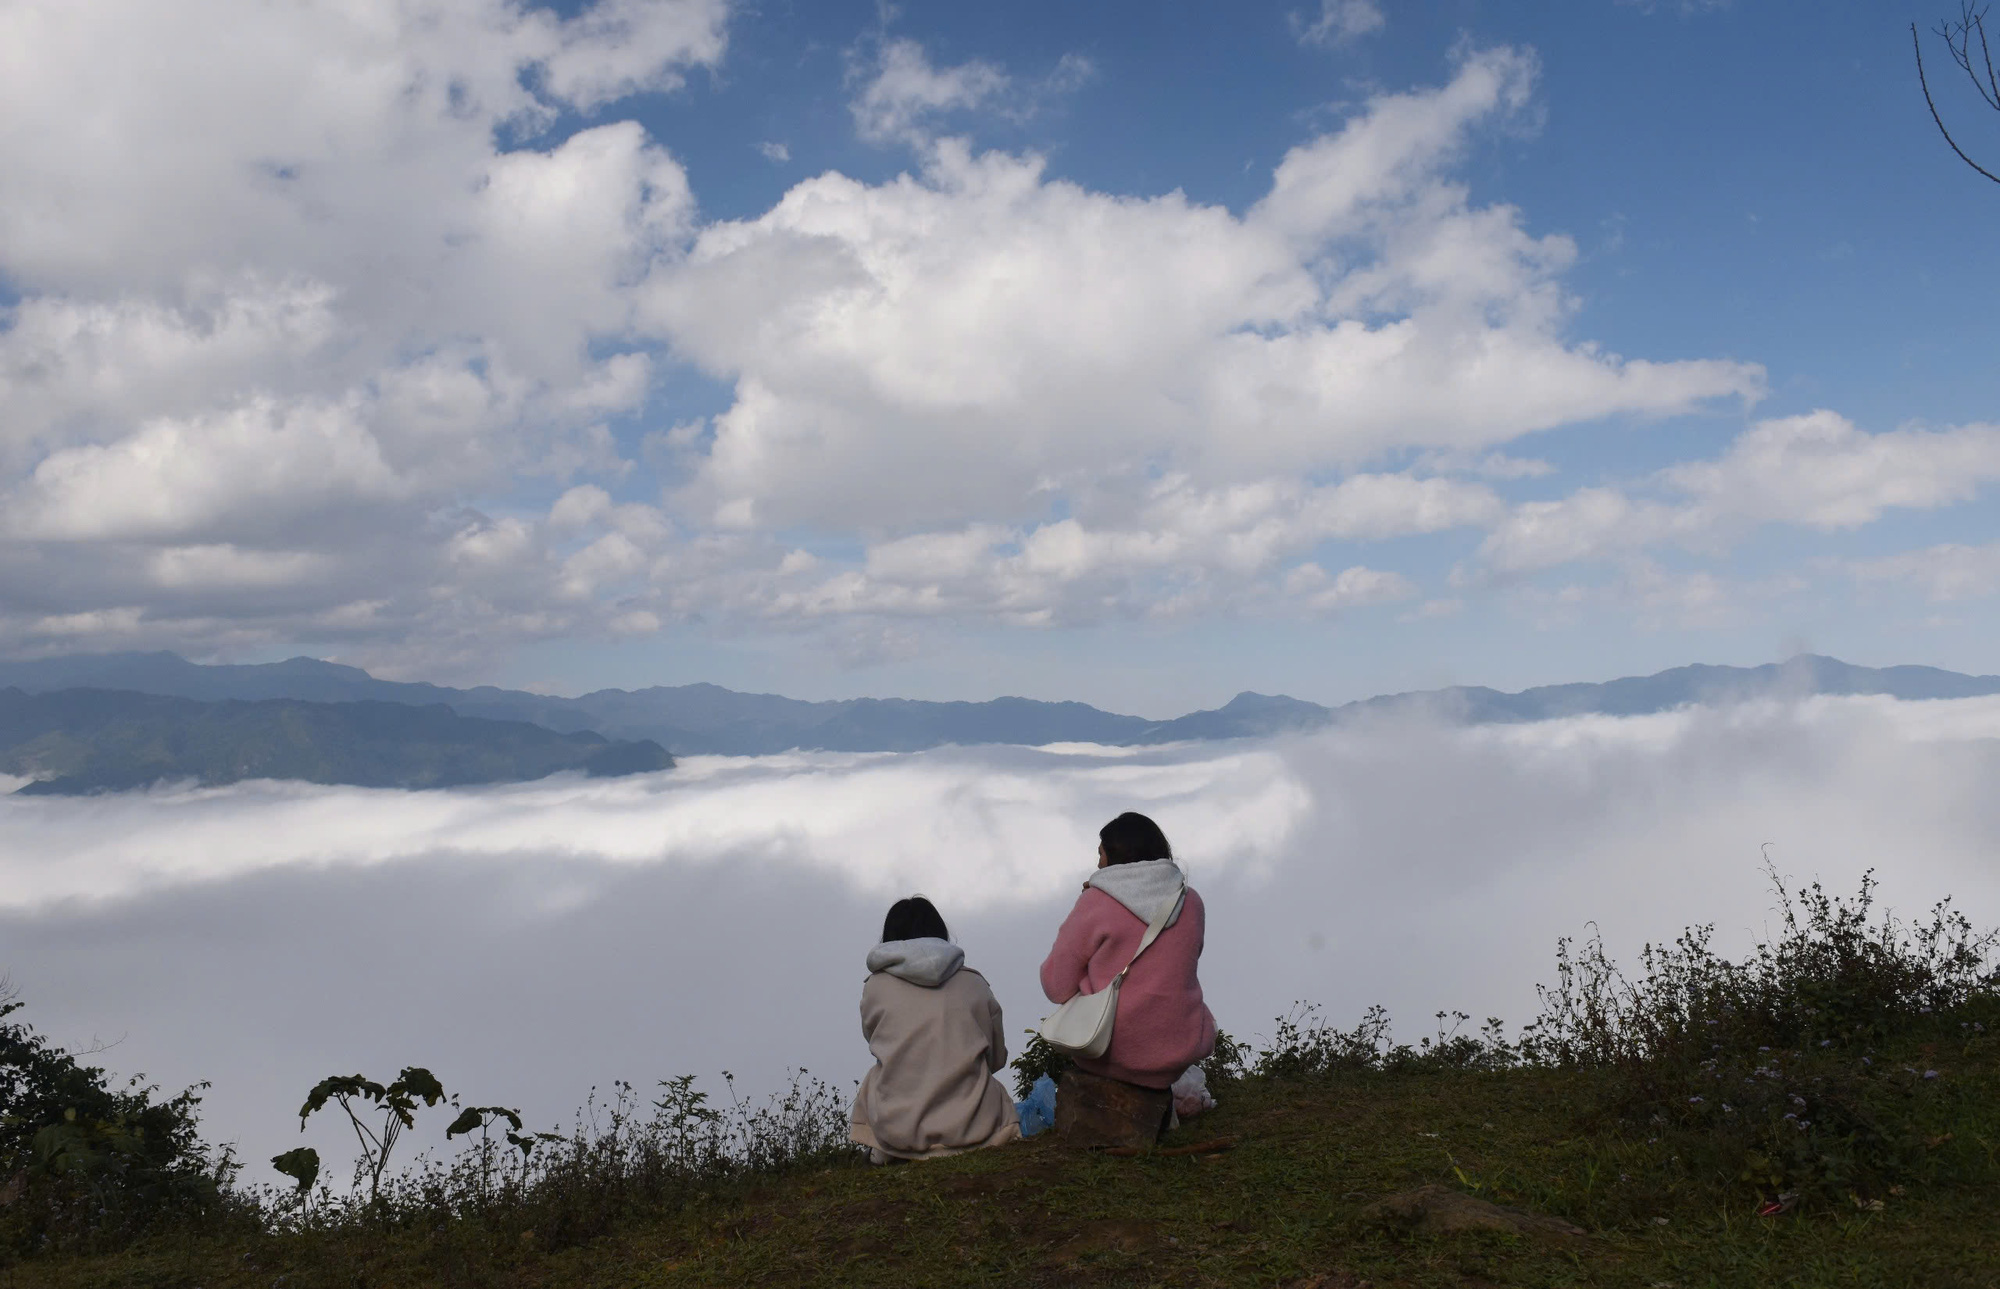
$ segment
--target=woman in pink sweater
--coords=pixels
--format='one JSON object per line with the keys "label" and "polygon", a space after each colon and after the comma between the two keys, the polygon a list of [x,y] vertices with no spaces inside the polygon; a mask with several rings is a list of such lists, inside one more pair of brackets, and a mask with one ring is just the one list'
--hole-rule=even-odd
{"label": "woman in pink sweater", "polygon": [[[1097,870],[1062,926],[1039,975],[1046,997],[1059,1005],[1078,993],[1098,992],[1131,963],[1119,993],[1110,1046],[1102,1057],[1075,1062],[1086,1072],[1160,1090],[1212,1052],[1217,1031],[1196,974],[1205,934],[1204,905],[1172,858],[1169,843],[1155,821],[1127,811],[1101,829]],[[1135,962],[1131,961],[1150,922],[1168,902],[1182,901],[1154,942]]]}

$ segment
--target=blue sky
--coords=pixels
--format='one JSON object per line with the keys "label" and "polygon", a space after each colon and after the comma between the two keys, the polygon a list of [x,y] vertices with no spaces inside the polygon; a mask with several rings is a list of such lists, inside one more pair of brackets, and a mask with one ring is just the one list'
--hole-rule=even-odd
{"label": "blue sky", "polygon": [[[1524,685],[1817,651],[1990,672],[2000,557],[1988,482],[2000,478],[1990,300],[2000,191],[1951,157],[1916,92],[1907,29],[1947,15],[1919,5],[1495,3],[804,5],[632,0],[534,10],[483,0],[261,7],[210,0],[188,31],[151,28],[140,7],[101,1],[14,8],[7,43],[34,55],[3,91],[0,134],[0,401],[16,412],[0,435],[0,649],[17,654],[150,646],[244,661],[310,651],[400,675],[577,690],[699,680],[807,696],[1070,697],[1156,715],[1215,703],[1244,688],[1329,700],[1449,682]],[[1964,143],[2000,157],[2000,130],[1927,35],[1940,101]]]}

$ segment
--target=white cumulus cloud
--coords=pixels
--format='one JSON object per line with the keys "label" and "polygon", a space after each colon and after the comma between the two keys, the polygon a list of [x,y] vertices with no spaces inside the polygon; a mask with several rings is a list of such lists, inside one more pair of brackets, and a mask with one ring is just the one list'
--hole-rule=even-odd
{"label": "white cumulus cloud", "polygon": [[[113,610],[161,643],[197,648],[353,630],[392,642],[523,615],[473,601],[439,612],[452,507],[468,494],[503,494],[538,475],[624,471],[601,418],[634,412],[649,398],[654,356],[628,339],[635,284],[686,245],[695,207],[681,166],[633,120],[590,121],[564,138],[541,133],[564,111],[594,114],[625,95],[671,90],[724,54],[723,0],[599,0],[567,14],[495,0],[424,0],[397,6],[200,0],[172,9],[112,0],[29,2],[0,13],[0,271],[21,294],[0,316],[0,500],[4,500],[0,634],[14,648]],[[266,588],[266,596],[190,597],[225,586]]]}
{"label": "white cumulus cloud", "polygon": [[850,105],[857,132],[870,142],[925,142],[929,137],[928,122],[945,113],[978,108],[991,103],[1010,89],[1013,80],[999,67],[977,59],[943,69],[933,65],[921,44],[908,38],[884,41],[863,86]]}
{"label": "white cumulus cloud", "polygon": [[1780,523],[1831,531],[1862,527],[1892,508],[1933,509],[1972,500],[1982,486],[2000,479],[2000,428],[1979,423],[1942,430],[1906,429],[1870,434],[1833,411],[1760,421],[1736,438],[1719,458],[1669,467],[1648,480],[1648,496],[1610,485],[1581,489],[1559,500],[1522,503],[1487,537],[1480,554],[1491,567],[1515,573],[1670,543],[1698,550],[1719,551],[1761,524]]}
{"label": "white cumulus cloud", "polygon": [[1377,0],[1320,0],[1319,11],[1315,13],[1294,12],[1290,17],[1294,34],[1302,44],[1327,47],[1340,45],[1385,27],[1386,21]]}
{"label": "white cumulus cloud", "polygon": [[1972,545],[1948,543],[1851,564],[1853,576],[1866,583],[1893,583],[1916,588],[1931,601],[1944,602],[1981,598],[2000,592],[2000,544]]}
{"label": "white cumulus cloud", "polygon": [[737,389],[689,498],[735,526],[899,527],[1024,517],[1052,490],[1064,493],[1162,461],[1220,483],[1355,466],[1401,448],[1482,448],[1549,426],[1622,413],[1663,414],[1761,391],[1761,371],[1738,363],[1624,361],[1561,338],[1566,305],[1555,276],[1574,254],[1564,238],[1530,238],[1511,209],[1476,206],[1443,172],[1476,127],[1524,101],[1534,68],[1527,57],[1504,49],[1473,56],[1442,89],[1382,97],[1336,133],[1293,150],[1277,170],[1270,194],[1242,216],[1181,197],[1120,198],[1046,178],[1041,160],[941,144],[922,173],[872,186],[835,174],[800,183],[767,215],[704,228],[687,262],[659,279],[649,315],[686,355]]}
{"label": "white cumulus cloud", "polygon": [[[861,134],[914,145],[915,169],[881,183],[822,172],[753,217],[708,221],[672,148],[622,106],[630,95],[679,90],[727,52],[723,0],[603,0],[564,12],[501,0],[421,0],[401,6],[199,0],[172,13],[123,0],[32,1],[0,12],[0,270],[21,294],[0,319],[0,647],[148,641],[201,652],[312,639],[401,672],[489,655],[522,640],[723,619],[788,630],[870,617],[842,638],[889,640],[894,618],[1031,624],[1361,607],[1412,593],[1411,577],[1358,545],[1510,522],[1495,483],[1545,469],[1497,450],[1528,433],[1610,417],[1657,417],[1762,394],[1754,364],[1618,356],[1571,334],[1570,239],[1530,233],[1519,210],[1475,201],[1458,172],[1482,136],[1533,105],[1534,56],[1506,47],[1464,54],[1441,86],[1374,94],[1345,122],[1290,149],[1247,209],[1205,205],[1176,190],[1128,196],[1052,177],[1043,158],[942,135],[982,116],[1019,120],[1094,73],[1074,55],[1037,80],[977,58],[940,64],[913,40],[875,39],[848,86]],[[724,410],[705,417],[673,402],[690,369],[720,386]],[[1292,595],[1308,567],[1380,578]],[[1328,27],[1366,25],[1360,7],[1331,6]]]}

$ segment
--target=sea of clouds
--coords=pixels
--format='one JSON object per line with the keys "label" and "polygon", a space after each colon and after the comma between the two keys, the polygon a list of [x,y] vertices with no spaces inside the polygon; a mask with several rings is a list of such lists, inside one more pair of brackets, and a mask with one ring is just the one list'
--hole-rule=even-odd
{"label": "sea of clouds", "polygon": [[[264,783],[81,799],[0,797],[0,959],[38,1028],[122,1074],[142,1072],[172,1088],[208,1079],[207,1134],[239,1144],[260,1180],[269,1155],[299,1142],[297,1105],[320,1076],[425,1065],[474,1102],[520,1105],[540,1128],[568,1121],[591,1089],[691,1072],[722,1096],[721,1071],[760,1096],[801,1065],[845,1089],[867,1066],[856,1010],[866,952],[890,900],[916,891],[932,896],[1020,1032],[1044,1012],[1035,969],[1094,858],[1096,827],[1132,808],[1161,820],[1210,908],[1203,986],[1223,1028],[1252,1037],[1303,998],[1345,1023],[1382,1001],[1413,1040],[1440,1008],[1529,1020],[1557,938],[1599,930],[1618,955],[1708,921],[1726,950],[1744,950],[1774,922],[1763,850],[1784,874],[1849,892],[1874,867],[1889,906],[1914,916],[1948,893],[1979,922],[2000,921],[2000,700],[1817,699],[1466,729],[1406,719],[1298,737],[1133,750],[1081,745],[691,759],[661,775],[420,793]],[[304,1139],[343,1159],[346,1142],[318,1122]]]}

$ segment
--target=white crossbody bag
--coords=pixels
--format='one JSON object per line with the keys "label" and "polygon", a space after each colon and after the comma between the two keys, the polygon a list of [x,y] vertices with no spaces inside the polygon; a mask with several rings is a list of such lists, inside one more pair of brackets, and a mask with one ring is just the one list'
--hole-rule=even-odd
{"label": "white crossbody bag", "polygon": [[1186,887],[1184,879],[1180,891],[1148,925],[1146,932],[1132,958],[1104,989],[1093,993],[1077,993],[1040,1022],[1039,1036],[1051,1046],[1070,1055],[1095,1059],[1103,1055],[1111,1041],[1121,983],[1139,956],[1150,946],[1184,902]]}

